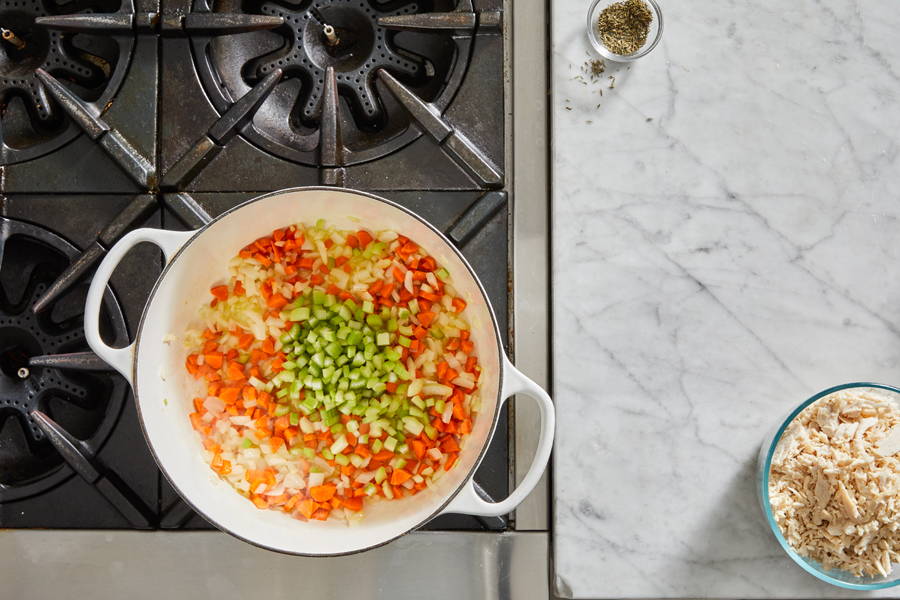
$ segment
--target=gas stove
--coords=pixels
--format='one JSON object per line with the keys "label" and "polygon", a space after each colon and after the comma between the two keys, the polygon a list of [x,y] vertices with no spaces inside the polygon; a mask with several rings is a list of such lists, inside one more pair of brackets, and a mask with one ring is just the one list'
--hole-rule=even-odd
{"label": "gas stove", "polygon": [[[88,351],[81,326],[84,293],[96,264],[120,237],[135,227],[195,228],[251,197],[276,189],[308,185],[345,186],[381,194],[417,212],[447,234],[473,264],[489,294],[511,355],[539,381],[547,375],[547,317],[546,148],[516,157],[514,130],[546,123],[542,91],[513,78],[513,28],[534,28],[501,0],[162,0],[0,0],[0,425],[0,527],[20,529],[147,530],[195,539],[187,530],[212,529],[178,498],[156,467],[142,438],[131,394],[125,382]],[[123,344],[136,329],[145,300],[164,263],[158,250],[138,247],[115,273],[105,300],[103,327],[108,342]],[[494,441],[475,478],[486,497],[503,498],[527,466],[538,419],[526,408],[503,412]],[[546,531],[546,490],[541,488],[513,519],[445,515],[424,526],[428,532],[455,531],[462,537],[488,531],[511,537],[524,530]],[[540,99],[521,110],[528,123],[511,117],[512,100],[524,92]],[[543,53],[530,46],[516,52],[543,65]],[[520,164],[529,171],[512,182]]]}

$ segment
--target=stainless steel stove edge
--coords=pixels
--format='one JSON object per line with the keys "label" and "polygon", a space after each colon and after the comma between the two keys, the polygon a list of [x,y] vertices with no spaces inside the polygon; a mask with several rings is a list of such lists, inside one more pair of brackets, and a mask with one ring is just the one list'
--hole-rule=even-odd
{"label": "stainless steel stove edge", "polygon": [[370,552],[332,559],[300,558],[261,550],[219,532],[180,532],[0,530],[0,578],[4,583],[4,597],[32,600],[87,597],[97,600],[129,600],[191,599],[240,600],[261,595],[272,600],[291,599],[299,596],[331,599],[356,598],[515,600],[547,599],[549,595],[547,574],[549,535],[545,532],[482,533],[474,532],[415,532]]}

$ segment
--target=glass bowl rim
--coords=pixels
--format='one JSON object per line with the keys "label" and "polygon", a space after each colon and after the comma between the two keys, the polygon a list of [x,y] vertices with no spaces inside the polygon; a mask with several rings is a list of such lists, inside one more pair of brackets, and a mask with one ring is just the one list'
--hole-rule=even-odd
{"label": "glass bowl rim", "polygon": [[812,566],[792,548],[783,535],[773,516],[768,491],[769,476],[774,451],[782,437],[787,427],[802,410],[824,397],[839,391],[856,388],[871,388],[880,389],[892,392],[900,396],[900,388],[885,384],[870,382],[852,382],[831,387],[812,396],[796,407],[780,425],[768,447],[763,470],[759,479],[759,492],[764,513],[769,526],[782,548],[791,558],[796,563],[806,571],[822,581],[841,588],[862,591],[870,591],[884,589],[900,585],[900,574],[895,579],[876,583],[851,583],[834,578],[823,571]]}
{"label": "glass bowl rim", "polygon": [[593,16],[594,12],[601,2],[610,2],[610,0],[593,0],[589,8],[587,15],[587,31],[589,39],[593,48],[604,58],[614,62],[632,62],[650,53],[658,44],[661,39],[663,31],[664,23],[662,12],[657,0],[644,0],[650,7],[657,22],[657,26],[656,33],[652,41],[644,46],[641,50],[629,55],[622,55],[611,52],[602,42],[598,37],[595,31]]}

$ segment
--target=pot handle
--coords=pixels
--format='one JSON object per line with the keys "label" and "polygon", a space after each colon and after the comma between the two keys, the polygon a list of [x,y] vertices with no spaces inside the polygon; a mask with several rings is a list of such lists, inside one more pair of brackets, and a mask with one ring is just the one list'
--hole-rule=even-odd
{"label": "pot handle", "polygon": [[460,491],[440,514],[453,513],[483,516],[501,516],[509,513],[529,495],[537,484],[547,464],[553,445],[555,429],[555,411],[551,398],[543,389],[513,366],[508,358],[504,356],[504,372],[502,396],[503,403],[516,394],[527,396],[537,401],[540,410],[541,426],[537,449],[531,465],[521,482],[506,499],[495,503],[484,501],[474,488],[474,481],[471,477]]}
{"label": "pot handle", "polygon": [[109,279],[124,256],[136,245],[142,242],[150,242],[161,248],[168,262],[196,231],[171,231],[149,228],[140,228],[132,231],[125,235],[109,250],[97,269],[92,279],[85,303],[84,328],[87,341],[92,350],[102,359],[125,377],[129,384],[133,384],[131,367],[133,360],[134,342],[122,348],[114,348],[105,343],[101,337],[99,329],[99,318],[102,301]]}

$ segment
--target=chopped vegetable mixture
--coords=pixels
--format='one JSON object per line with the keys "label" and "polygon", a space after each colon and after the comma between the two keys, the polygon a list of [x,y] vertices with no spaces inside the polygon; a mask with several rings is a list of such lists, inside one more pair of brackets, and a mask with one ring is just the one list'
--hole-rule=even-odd
{"label": "chopped vegetable mixture", "polygon": [[205,384],[205,396],[194,397],[190,420],[200,435],[211,469],[259,507],[283,511],[301,520],[337,518],[360,519],[367,502],[380,498],[396,499],[415,494],[429,486],[455,465],[480,403],[477,392],[480,369],[465,314],[466,303],[453,288],[449,273],[413,241],[393,231],[337,231],[320,221],[314,227],[294,224],[248,244],[229,264],[230,280],[211,288],[212,300],[199,311],[206,328],[188,332],[186,369]]}

